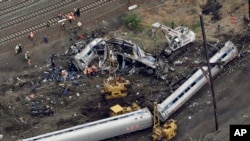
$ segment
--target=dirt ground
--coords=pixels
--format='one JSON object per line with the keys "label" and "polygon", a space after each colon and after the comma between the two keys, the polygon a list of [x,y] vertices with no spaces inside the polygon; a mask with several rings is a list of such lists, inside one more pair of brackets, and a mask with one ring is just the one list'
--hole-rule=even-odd
{"label": "dirt ground", "polygon": [[[153,76],[149,76],[140,74],[132,74],[123,76],[132,83],[132,91],[128,98],[104,102],[100,94],[100,89],[103,79],[107,78],[107,74],[98,74],[88,77],[79,72],[76,76],[72,74],[72,79],[62,82],[56,82],[52,80],[44,80],[45,72],[51,70],[48,64],[51,54],[57,54],[55,60],[56,68],[63,67],[67,69],[70,56],[66,56],[62,55],[72,43],[78,40],[69,40],[71,37],[69,29],[64,32],[58,31],[56,35],[48,31],[49,43],[37,42],[31,42],[27,39],[23,38],[24,51],[29,50],[31,54],[32,65],[29,67],[27,63],[24,59],[24,53],[16,55],[14,55],[14,47],[0,54],[0,129],[4,141],[10,141],[30,137],[104,118],[108,116],[109,107],[118,104],[125,105],[137,100],[142,106],[149,106],[148,101],[156,101],[159,94],[167,97],[170,93],[169,86],[165,81],[157,79]],[[177,120],[178,125],[177,136],[172,140],[177,141],[191,141],[195,140],[214,141],[229,141],[229,125],[234,124],[250,124],[250,110],[248,103],[250,96],[248,95],[249,91],[248,80],[250,76],[249,71],[249,64],[247,61],[244,65],[235,69],[229,69],[215,80],[214,84],[216,95],[219,126],[219,130],[215,132],[215,126],[210,88],[208,85],[200,91],[171,117]],[[137,33],[131,32],[123,26],[120,21],[120,17],[110,18],[98,25],[100,26],[107,25],[107,38],[113,36],[131,40],[141,46],[145,51],[156,54],[165,46],[166,41],[159,31],[156,40],[153,40],[150,34],[151,28],[151,24],[155,22],[160,22],[169,26],[174,21],[176,25],[183,24],[195,31],[197,40],[195,41],[196,48],[202,47],[202,40],[199,20],[200,4],[206,3],[204,1],[198,2],[194,0],[131,0],[133,4],[138,4],[139,7],[129,13],[136,12],[142,19],[144,28],[143,32]],[[222,19],[215,21],[211,21],[212,15],[204,15],[205,25],[208,42],[214,42],[218,40],[225,42],[232,39],[239,48],[242,48],[243,41],[236,38],[246,34],[242,19],[248,8],[246,0],[218,0],[223,6],[219,11]],[[107,140],[136,141],[147,141],[151,140],[151,136],[152,128]],[[53,116],[31,116],[30,111],[32,107],[43,108],[49,106],[54,112]],[[232,14],[239,19],[237,25],[231,24],[228,14]],[[77,32],[88,32],[86,28],[93,29],[96,25],[83,28]],[[180,67],[179,70],[185,71],[189,71],[193,68],[185,67]],[[216,27],[219,23],[222,27],[219,34]],[[249,45],[248,39],[245,43],[246,50]],[[196,51],[194,49],[190,56],[195,56]],[[62,93],[67,89],[67,94]],[[126,31],[127,35],[122,34]]]}

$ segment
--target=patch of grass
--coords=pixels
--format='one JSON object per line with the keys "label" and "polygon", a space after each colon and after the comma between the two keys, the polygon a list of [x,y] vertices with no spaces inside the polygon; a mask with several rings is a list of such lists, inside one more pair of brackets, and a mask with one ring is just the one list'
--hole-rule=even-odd
{"label": "patch of grass", "polygon": [[131,13],[133,14],[129,14],[122,18],[123,21],[125,26],[129,29],[135,31],[142,31],[142,27],[141,23],[142,21],[138,14],[136,13]]}
{"label": "patch of grass", "polygon": [[195,33],[202,31],[201,30],[201,28],[200,21],[196,21],[198,22],[195,22],[191,28]]}
{"label": "patch of grass", "polygon": [[198,10],[196,8],[192,8],[187,12],[192,15],[199,13],[198,12]]}

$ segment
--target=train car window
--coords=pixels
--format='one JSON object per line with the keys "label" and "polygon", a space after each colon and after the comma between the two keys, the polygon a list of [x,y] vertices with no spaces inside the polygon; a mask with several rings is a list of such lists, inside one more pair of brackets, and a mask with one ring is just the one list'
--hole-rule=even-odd
{"label": "train car window", "polygon": [[224,55],[220,58],[223,59],[226,55],[227,57],[227,53],[223,54]]}
{"label": "train car window", "polygon": [[191,85],[192,88],[196,83],[197,82],[193,82]]}
{"label": "train car window", "polygon": [[188,92],[190,88],[189,86],[185,91],[186,92]]}
{"label": "train car window", "polygon": [[85,64],[85,63],[81,58],[79,61],[84,64]]}
{"label": "train car window", "polygon": [[86,54],[89,55],[93,52],[91,51],[90,51]]}
{"label": "train car window", "polygon": [[167,105],[163,110],[163,112],[167,109],[173,104],[171,103]]}
{"label": "train car window", "polygon": [[184,94],[185,93],[181,93],[179,96],[179,98],[183,96]]}
{"label": "train car window", "polygon": [[174,103],[179,99],[177,98],[173,100],[173,104]]}
{"label": "train car window", "polygon": [[197,82],[202,79],[203,75],[202,75],[198,77],[195,82]]}

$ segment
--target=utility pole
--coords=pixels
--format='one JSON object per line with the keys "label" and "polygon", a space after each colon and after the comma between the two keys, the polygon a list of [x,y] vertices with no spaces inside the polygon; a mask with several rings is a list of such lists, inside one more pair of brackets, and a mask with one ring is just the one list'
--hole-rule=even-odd
{"label": "utility pole", "polygon": [[249,14],[249,17],[248,17],[250,20],[250,0],[248,0],[248,8],[249,12],[248,10]]}
{"label": "utility pole", "polygon": [[213,83],[213,80],[211,70],[211,65],[209,61],[208,51],[207,48],[206,44],[207,44],[205,32],[204,28],[203,17],[201,12],[200,14],[200,22],[202,30],[203,42],[203,43],[205,50],[206,58],[209,76],[209,80],[211,88],[213,102],[214,112],[215,122],[216,132],[218,129],[218,124],[217,113],[217,109],[215,95]]}

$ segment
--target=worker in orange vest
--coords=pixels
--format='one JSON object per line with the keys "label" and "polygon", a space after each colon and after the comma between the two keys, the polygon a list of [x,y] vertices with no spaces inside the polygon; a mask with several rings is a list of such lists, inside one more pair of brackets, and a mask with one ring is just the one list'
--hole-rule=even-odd
{"label": "worker in orange vest", "polygon": [[85,75],[89,76],[93,74],[93,70],[90,66],[89,68],[87,68],[83,71],[84,75]]}
{"label": "worker in orange vest", "polygon": [[91,66],[92,69],[94,73],[98,73],[98,68],[95,64]]}
{"label": "worker in orange vest", "polygon": [[31,40],[32,41],[33,41],[34,35],[34,33],[32,32],[30,32],[29,37]]}
{"label": "worker in orange vest", "polygon": [[72,16],[72,20],[75,21],[76,19],[76,18],[73,14]]}
{"label": "worker in orange vest", "polygon": [[87,75],[87,67],[83,72],[84,75]]}
{"label": "worker in orange vest", "polygon": [[71,13],[69,13],[68,16],[69,22],[72,23],[72,21],[73,17]]}
{"label": "worker in orange vest", "polygon": [[93,70],[90,66],[87,70],[88,75],[93,75]]}

